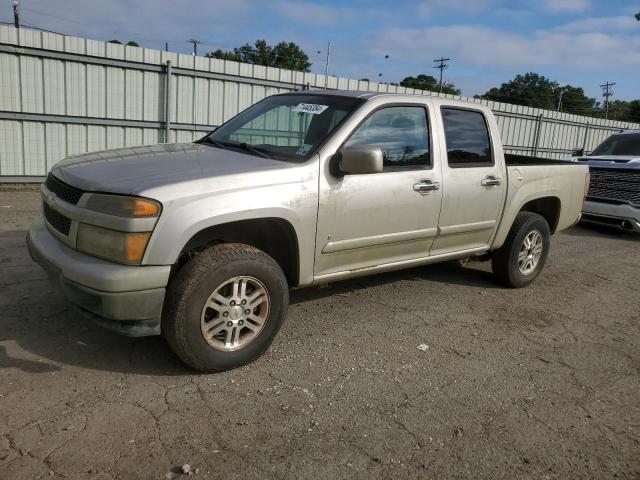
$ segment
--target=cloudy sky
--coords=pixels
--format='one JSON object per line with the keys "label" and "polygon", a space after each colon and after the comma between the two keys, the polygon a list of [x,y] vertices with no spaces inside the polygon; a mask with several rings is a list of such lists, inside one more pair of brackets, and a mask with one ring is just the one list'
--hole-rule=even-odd
{"label": "cloudy sky", "polygon": [[[640,98],[640,24],[632,16],[640,10],[640,1],[628,0],[367,0],[97,0],[21,0],[21,21],[25,24],[100,40],[135,40],[145,47],[163,48],[166,40],[172,50],[186,52],[192,47],[185,41],[194,37],[202,41],[201,52],[218,48],[227,49],[262,38],[274,43],[282,40],[293,41],[301,45],[311,58],[313,71],[323,72],[327,40],[332,42],[330,74],[386,81],[399,81],[405,76],[426,73],[436,75],[432,60],[443,55],[452,59],[445,76],[469,95],[479,94],[519,73],[534,71],[558,81],[584,87],[590,96],[601,96],[599,85],[607,81],[616,82],[614,98],[627,99]],[[0,21],[12,21],[12,0],[0,0]]]}

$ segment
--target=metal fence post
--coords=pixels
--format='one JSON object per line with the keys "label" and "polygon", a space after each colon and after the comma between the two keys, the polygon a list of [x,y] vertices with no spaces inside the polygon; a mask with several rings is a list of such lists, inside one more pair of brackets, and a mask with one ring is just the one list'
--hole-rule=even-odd
{"label": "metal fence post", "polygon": [[537,119],[535,135],[533,150],[533,155],[534,157],[538,155],[539,142],[540,140],[542,125],[543,120],[543,116],[544,115],[540,114]]}
{"label": "metal fence post", "polygon": [[583,152],[583,154],[586,154],[586,149],[590,124],[587,122],[585,126],[585,131],[584,135],[582,148]]}
{"label": "metal fence post", "polygon": [[171,77],[172,73],[171,60],[167,60],[166,63],[165,88],[165,99],[164,97],[165,105],[165,133],[164,137],[165,143],[170,143],[171,125],[171,110],[170,106],[171,94]]}

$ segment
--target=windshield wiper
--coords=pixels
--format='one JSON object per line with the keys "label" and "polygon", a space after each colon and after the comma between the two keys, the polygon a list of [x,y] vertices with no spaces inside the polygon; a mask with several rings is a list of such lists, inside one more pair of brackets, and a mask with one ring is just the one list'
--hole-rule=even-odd
{"label": "windshield wiper", "polygon": [[266,150],[246,143],[226,142],[218,142],[225,146],[233,148],[238,148],[255,154],[264,158],[272,159],[273,157],[266,152]]}
{"label": "windshield wiper", "polygon": [[227,148],[224,143],[214,140],[209,137],[205,137],[201,139],[196,141],[196,143],[208,143],[213,145],[218,148],[222,149],[226,149]]}
{"label": "windshield wiper", "polygon": [[232,148],[236,148],[244,150],[255,154],[264,158],[272,159],[273,157],[267,153],[266,149],[264,149],[250,145],[246,143],[238,143],[234,142],[218,141],[213,139],[209,137],[206,137],[198,141],[198,143],[208,143],[213,145],[218,148],[225,149]]}

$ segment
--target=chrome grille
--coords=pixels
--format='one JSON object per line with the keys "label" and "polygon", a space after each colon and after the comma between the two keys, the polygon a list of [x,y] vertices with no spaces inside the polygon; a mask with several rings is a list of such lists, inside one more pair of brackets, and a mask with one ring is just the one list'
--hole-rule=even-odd
{"label": "chrome grille", "polygon": [[621,203],[629,203],[635,205],[640,205],[640,170],[614,170],[595,168],[591,168],[590,173],[591,177],[588,198],[596,201],[599,199],[612,200]]}
{"label": "chrome grille", "polygon": [[47,222],[56,230],[64,235],[68,235],[70,230],[71,223],[71,219],[53,209],[45,202],[43,202],[43,210],[44,216]]}
{"label": "chrome grille", "polygon": [[83,191],[67,184],[61,181],[51,174],[48,174],[45,184],[48,190],[64,201],[71,204],[76,205],[82,195]]}

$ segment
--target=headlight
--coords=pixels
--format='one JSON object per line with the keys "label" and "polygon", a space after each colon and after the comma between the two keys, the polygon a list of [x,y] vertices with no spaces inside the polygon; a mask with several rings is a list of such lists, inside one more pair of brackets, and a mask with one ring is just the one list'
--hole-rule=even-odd
{"label": "headlight", "polygon": [[136,197],[102,194],[91,194],[86,203],[85,208],[101,213],[122,217],[130,218],[153,217],[159,216],[161,207],[158,202],[148,199]]}
{"label": "headlight", "polygon": [[150,232],[142,233],[122,232],[103,228],[92,225],[80,223],[78,226],[76,246],[78,250],[93,256],[120,263],[133,265],[140,264],[144,255],[151,234]]}

